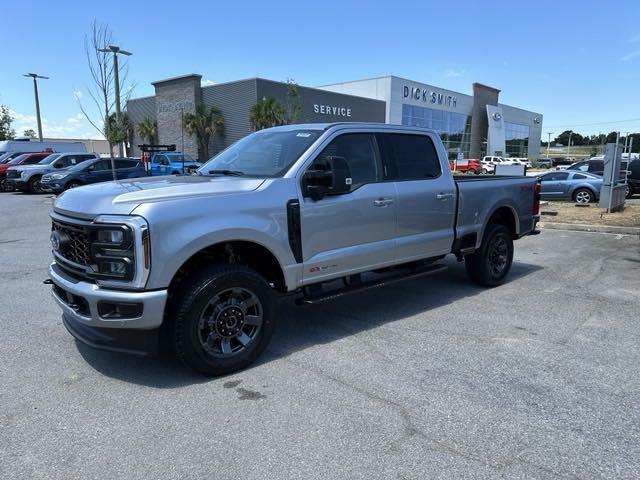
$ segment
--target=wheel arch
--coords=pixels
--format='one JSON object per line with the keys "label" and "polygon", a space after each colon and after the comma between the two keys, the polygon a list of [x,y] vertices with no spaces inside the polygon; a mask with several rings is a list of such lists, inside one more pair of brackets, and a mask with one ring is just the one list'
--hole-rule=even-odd
{"label": "wheel arch", "polygon": [[287,292],[287,287],[284,272],[275,254],[269,248],[254,240],[232,239],[220,241],[199,249],[188,257],[180,266],[174,274],[169,285],[170,295],[190,273],[204,265],[212,263],[229,264],[237,264],[249,267],[258,273],[276,290],[280,292]]}
{"label": "wheel arch", "polygon": [[517,238],[520,234],[520,227],[519,216],[516,209],[511,205],[507,204],[503,204],[495,207],[491,212],[487,219],[483,228],[482,234],[478,240],[481,242],[487,227],[492,224],[498,224],[503,225],[508,228],[514,238]]}

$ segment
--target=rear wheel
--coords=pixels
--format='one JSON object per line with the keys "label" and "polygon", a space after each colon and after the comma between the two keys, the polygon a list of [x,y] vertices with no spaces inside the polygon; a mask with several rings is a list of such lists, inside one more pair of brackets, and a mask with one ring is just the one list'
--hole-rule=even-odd
{"label": "rear wheel", "polygon": [[583,188],[577,190],[574,194],[574,201],[579,204],[587,204],[595,201],[595,196],[590,190]]}
{"label": "rear wheel", "polygon": [[247,267],[236,265],[215,265],[210,267],[206,267],[195,273],[185,283],[181,284],[170,311],[174,312],[173,344],[178,358],[187,366],[201,373],[209,375],[224,375],[244,368],[252,363],[259,356],[269,343],[273,330],[273,291],[261,276]]}
{"label": "rear wheel", "polygon": [[468,276],[477,284],[485,286],[496,286],[502,283],[509,272],[513,261],[513,241],[511,233],[508,228],[503,225],[496,224],[492,224],[487,226],[480,248],[472,254],[465,257],[465,265]]}

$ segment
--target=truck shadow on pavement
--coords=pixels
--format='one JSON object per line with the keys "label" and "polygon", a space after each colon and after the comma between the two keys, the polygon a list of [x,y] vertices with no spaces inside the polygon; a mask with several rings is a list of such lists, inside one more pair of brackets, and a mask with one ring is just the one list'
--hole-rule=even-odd
{"label": "truck shadow on pavement", "polygon": [[[443,262],[449,267],[447,271],[426,277],[409,280],[384,287],[344,296],[316,305],[298,306],[289,301],[282,302],[276,309],[276,330],[268,348],[250,369],[280,359],[298,351],[317,345],[329,343],[351,335],[410,317],[490,290],[473,284],[466,276],[464,265],[451,258]],[[184,367],[170,355],[155,357],[140,357],[96,350],[76,341],[79,353],[89,365],[102,374],[123,381],[156,388],[174,388],[225,379],[225,377],[206,377],[193,372]],[[505,286],[543,268],[537,265],[514,262]],[[236,376],[243,372],[235,372]]]}

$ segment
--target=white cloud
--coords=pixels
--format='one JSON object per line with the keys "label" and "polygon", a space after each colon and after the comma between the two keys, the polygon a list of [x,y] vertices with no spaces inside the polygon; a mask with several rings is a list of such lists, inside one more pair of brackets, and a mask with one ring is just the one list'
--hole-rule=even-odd
{"label": "white cloud", "polygon": [[620,60],[623,62],[625,62],[633,58],[640,56],[640,50],[635,50],[622,57]]}
{"label": "white cloud", "polygon": [[210,86],[215,84],[216,83],[209,79],[205,79],[201,81],[201,86]]}
{"label": "white cloud", "polygon": [[460,77],[464,75],[465,71],[461,69],[447,69],[444,73],[444,77],[447,78],[453,78]]}
{"label": "white cloud", "polygon": [[[58,120],[51,120],[46,117],[41,117],[43,133],[44,137],[63,138],[101,138],[97,132],[87,135],[86,131],[90,130],[90,126],[81,112],[77,114],[62,121]],[[21,136],[24,131],[30,129],[37,131],[37,120],[35,115],[29,115],[10,110],[10,113],[14,119],[12,126],[15,130],[17,135]]]}

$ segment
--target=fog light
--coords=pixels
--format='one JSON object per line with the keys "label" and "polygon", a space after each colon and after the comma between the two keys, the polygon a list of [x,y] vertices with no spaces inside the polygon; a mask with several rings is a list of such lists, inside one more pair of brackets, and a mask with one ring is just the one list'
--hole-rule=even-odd
{"label": "fog light", "polygon": [[120,275],[124,276],[127,271],[127,267],[125,263],[121,262],[101,262],[98,264],[99,268],[99,273],[116,275],[120,276]]}
{"label": "fog light", "polygon": [[121,230],[109,230],[106,229],[102,230],[97,230],[97,238],[99,242],[104,243],[108,243],[119,244],[123,243],[124,237],[124,232]]}

